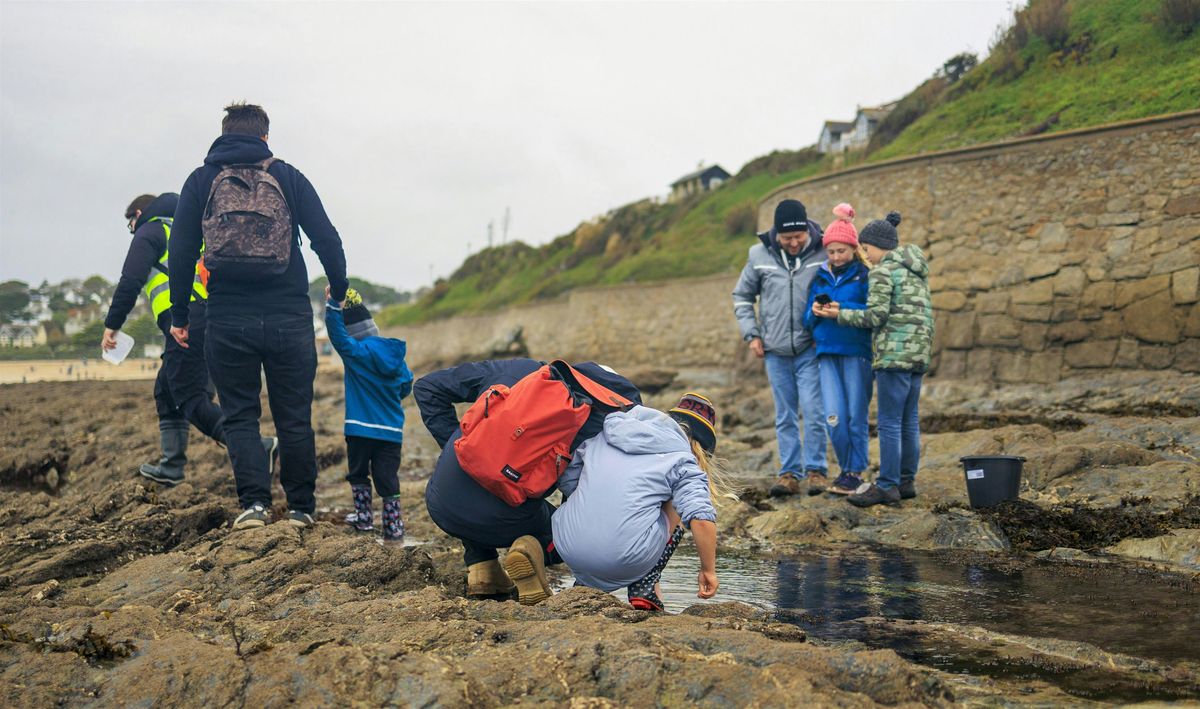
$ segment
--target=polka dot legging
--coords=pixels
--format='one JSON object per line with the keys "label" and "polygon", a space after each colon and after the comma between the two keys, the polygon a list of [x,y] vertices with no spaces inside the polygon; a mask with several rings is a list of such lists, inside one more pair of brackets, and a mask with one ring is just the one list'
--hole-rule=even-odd
{"label": "polka dot legging", "polygon": [[681,525],[676,527],[671,535],[661,556],[649,572],[642,578],[630,585],[627,590],[627,596],[632,605],[638,607],[645,605],[632,603],[636,599],[646,602],[655,610],[664,610],[664,604],[655,592],[654,587],[658,582],[665,567],[674,553],[684,534],[684,529]]}

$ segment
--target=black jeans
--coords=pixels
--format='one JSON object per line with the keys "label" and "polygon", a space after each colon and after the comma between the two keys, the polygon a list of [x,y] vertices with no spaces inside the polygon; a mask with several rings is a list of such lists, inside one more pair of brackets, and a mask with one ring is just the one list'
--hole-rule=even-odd
{"label": "black jeans", "polygon": [[426,488],[426,505],[431,518],[444,532],[460,540],[464,547],[464,562],[469,565],[498,558],[496,548],[507,548],[520,536],[531,535],[538,539],[546,555],[546,564],[561,563],[561,558],[552,548],[551,514],[557,509],[544,499],[532,499],[515,508],[482,487],[460,467],[454,449],[454,443],[461,435],[461,429],[451,437],[444,448]]}
{"label": "black jeans", "polygon": [[289,509],[312,514],[315,510],[314,488],[317,475],[314,434],[310,422],[316,364],[315,336],[310,312],[234,314],[209,317],[206,344],[206,352],[224,416],[224,428],[240,504],[245,509],[258,502],[269,508],[271,501],[271,482],[267,452],[262,446],[259,428],[261,377],[265,373],[269,405],[273,416],[280,449],[280,480],[286,494]]}
{"label": "black jeans", "polygon": [[350,484],[355,486],[368,485],[373,478],[375,491],[382,499],[399,495],[398,473],[401,461],[402,444],[396,442],[355,436],[346,436],[347,452],[349,471],[345,478]]}
{"label": "black jeans", "polygon": [[209,375],[204,351],[206,318],[206,307],[203,301],[194,301],[189,308],[190,325],[189,336],[189,348],[182,348],[170,334],[170,312],[162,314],[157,323],[165,338],[161,366],[156,378],[154,392],[157,412],[160,422],[189,420],[198,430],[219,443],[225,443],[221,410],[213,401],[213,390]]}

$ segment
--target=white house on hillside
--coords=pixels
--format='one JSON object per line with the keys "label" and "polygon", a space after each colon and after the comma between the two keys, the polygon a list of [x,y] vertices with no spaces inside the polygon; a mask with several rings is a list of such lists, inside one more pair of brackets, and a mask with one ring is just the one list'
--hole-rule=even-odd
{"label": "white house on hillside", "polygon": [[818,150],[822,153],[835,153],[862,148],[868,144],[878,125],[895,108],[896,102],[876,107],[859,107],[854,120],[849,122],[833,121],[826,121],[822,129],[818,142]]}

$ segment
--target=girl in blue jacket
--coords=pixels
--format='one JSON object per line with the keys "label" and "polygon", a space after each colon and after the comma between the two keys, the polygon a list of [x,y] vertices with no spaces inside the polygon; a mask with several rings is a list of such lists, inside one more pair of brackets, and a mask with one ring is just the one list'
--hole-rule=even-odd
{"label": "girl in blue jacket", "polygon": [[827,302],[838,302],[843,309],[865,309],[868,292],[868,268],[860,255],[856,229],[853,225],[854,209],[844,202],[833,210],[838,219],[826,229],[823,241],[829,261],[820,266],[812,284],[804,317],[804,326],[812,331],[817,354],[821,388],[828,432],[842,472],[829,489],[831,493],[849,495],[859,487],[868,464],[868,406],[872,394],[871,343],[869,330],[839,325],[837,321],[817,316],[814,310]]}
{"label": "girl in blue jacket", "polygon": [[345,410],[345,432],[349,470],[346,479],[351,485],[355,511],[346,517],[346,522],[359,531],[374,531],[371,480],[383,502],[383,541],[393,543],[402,542],[404,531],[400,506],[398,473],[400,465],[405,415],[401,400],[411,392],[413,376],[405,361],[406,344],[403,340],[382,337],[357,292],[348,288],[345,302],[332,302],[328,286],[325,319],[330,342],[344,362]]}

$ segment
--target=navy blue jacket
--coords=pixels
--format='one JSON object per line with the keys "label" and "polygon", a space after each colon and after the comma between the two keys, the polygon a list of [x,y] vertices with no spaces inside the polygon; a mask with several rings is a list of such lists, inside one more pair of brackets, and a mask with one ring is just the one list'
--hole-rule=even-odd
{"label": "navy blue jacket", "polygon": [[[416,381],[413,391],[415,399],[426,427],[440,447],[444,447],[459,428],[459,420],[453,404],[473,402],[489,387],[495,384],[514,385],[517,381],[539,369],[544,363],[535,359],[518,359],[471,362],[433,372]],[[642,404],[639,390],[625,378],[593,362],[571,364],[587,377],[638,404]],[[576,439],[581,441],[598,434],[603,425],[603,415],[585,423]]]}
{"label": "navy blue jacket", "polygon": [[345,410],[344,435],[402,443],[405,415],[401,400],[412,391],[413,375],[405,361],[406,344],[403,340],[374,336],[356,340],[347,333],[341,308],[334,301],[326,304],[325,321],[330,341],[344,362]]}
{"label": "navy blue jacket", "polygon": [[[292,216],[294,241],[289,265],[283,274],[251,280],[224,280],[214,273],[208,283],[208,313],[214,316],[230,313],[283,313],[312,315],[307,270],[299,248],[301,227],[318,256],[328,278],[333,298],[339,302],[344,299],[348,284],[342,243],[311,183],[299,170],[282,161],[276,161],[268,171],[280,184]],[[172,324],[177,327],[187,326],[193,278],[202,243],[201,220],[213,181],[224,165],[257,163],[273,156],[265,141],[253,136],[229,134],[220,136],[212,145],[202,166],[193,171],[182,188],[172,230],[168,268],[171,275]]]}
{"label": "navy blue jacket", "polygon": [[868,329],[839,325],[836,320],[816,316],[812,311],[816,296],[826,294],[844,310],[866,309],[869,269],[859,261],[855,261],[841,275],[835,275],[827,261],[818,268],[810,289],[804,316],[804,326],[812,332],[818,355],[839,355],[854,356],[870,359],[872,355],[871,342],[871,333]]}

